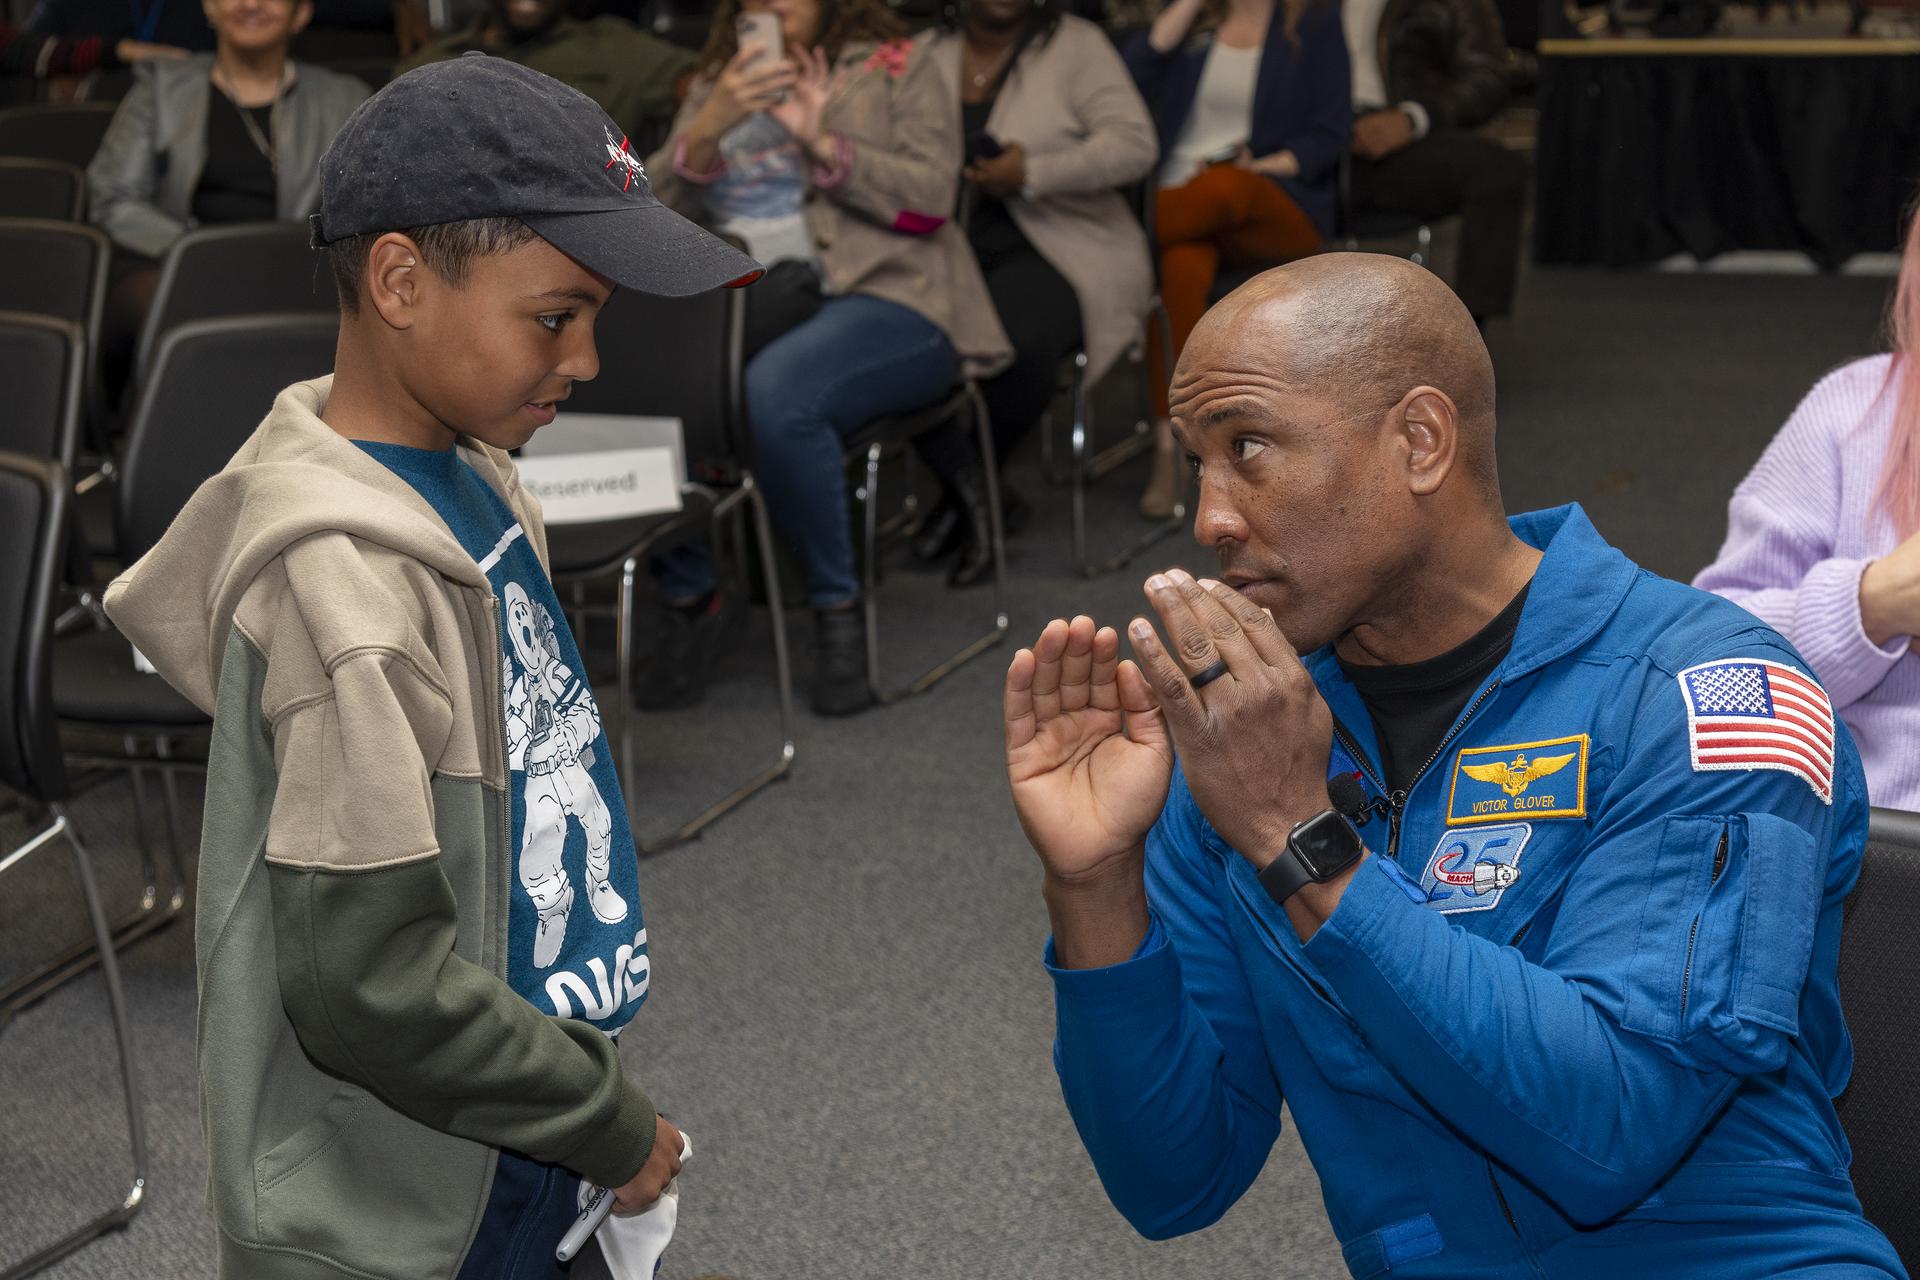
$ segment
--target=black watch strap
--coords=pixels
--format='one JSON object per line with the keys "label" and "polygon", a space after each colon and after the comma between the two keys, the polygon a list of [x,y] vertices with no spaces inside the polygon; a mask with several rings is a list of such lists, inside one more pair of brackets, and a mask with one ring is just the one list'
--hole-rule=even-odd
{"label": "black watch strap", "polygon": [[1290,844],[1257,875],[1261,885],[1276,904],[1282,905],[1303,887],[1314,882],[1312,877]]}
{"label": "black watch strap", "polygon": [[1336,809],[1329,808],[1294,827],[1282,852],[1259,872],[1259,880],[1271,899],[1282,905],[1308,883],[1325,883],[1348,869],[1364,853],[1364,845],[1350,821]]}

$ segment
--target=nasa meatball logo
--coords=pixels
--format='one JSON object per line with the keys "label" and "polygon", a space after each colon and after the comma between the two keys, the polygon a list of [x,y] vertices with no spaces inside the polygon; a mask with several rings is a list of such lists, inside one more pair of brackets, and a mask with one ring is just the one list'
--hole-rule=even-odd
{"label": "nasa meatball logo", "polygon": [[1532,833],[1532,825],[1523,823],[1448,831],[1438,843],[1421,878],[1428,905],[1444,914],[1490,909],[1497,905],[1504,892],[1520,879],[1518,861]]}

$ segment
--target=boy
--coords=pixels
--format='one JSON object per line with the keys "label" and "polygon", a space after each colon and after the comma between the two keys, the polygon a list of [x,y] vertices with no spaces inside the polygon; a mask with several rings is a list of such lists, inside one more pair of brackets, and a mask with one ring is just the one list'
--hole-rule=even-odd
{"label": "boy", "polygon": [[112,618],[172,683],[214,716],[197,920],[201,1096],[222,1276],[273,1279],[557,1276],[554,1247],[576,1214],[579,1178],[617,1189],[617,1212],[644,1210],[678,1168],[679,1134],[623,1074],[612,1038],[646,995],[649,967],[632,839],[599,713],[545,569],[542,518],[506,454],[549,422],[574,381],[597,373],[592,321],[616,285],[680,295],[751,278],[758,265],[660,206],[612,122],[580,93],[511,62],[472,55],[402,76],[355,113],[327,153],[314,242],[326,245],[344,308],[334,376],[287,388],[253,438],[189,503],[161,543],[109,589]]}

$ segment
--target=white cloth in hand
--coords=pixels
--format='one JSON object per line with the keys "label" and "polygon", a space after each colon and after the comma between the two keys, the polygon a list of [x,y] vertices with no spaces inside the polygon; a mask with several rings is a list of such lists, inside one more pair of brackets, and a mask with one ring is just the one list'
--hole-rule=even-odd
{"label": "white cloth in hand", "polygon": [[[641,1214],[627,1217],[608,1215],[594,1236],[612,1280],[653,1280],[676,1227],[678,1208],[678,1175],[668,1183],[657,1201]],[[691,1142],[683,1130],[681,1136],[683,1165],[691,1156]],[[582,1207],[594,1188],[583,1180],[580,1193]]]}

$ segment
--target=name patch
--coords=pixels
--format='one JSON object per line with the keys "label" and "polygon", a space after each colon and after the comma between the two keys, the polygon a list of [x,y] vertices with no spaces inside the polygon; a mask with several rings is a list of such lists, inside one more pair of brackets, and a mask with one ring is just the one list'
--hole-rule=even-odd
{"label": "name patch", "polygon": [[1462,749],[1457,753],[1450,789],[1447,822],[1448,827],[1507,821],[1515,819],[1574,818],[1585,817],[1589,736],[1582,734],[1534,742]]}
{"label": "name patch", "polygon": [[1491,909],[1497,905],[1505,891],[1520,878],[1518,862],[1533,830],[1529,823],[1515,823],[1445,833],[1434,849],[1420,881],[1429,906],[1444,914]]}

